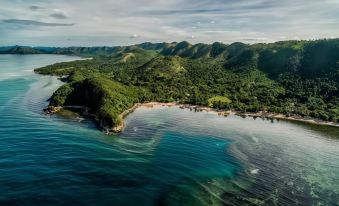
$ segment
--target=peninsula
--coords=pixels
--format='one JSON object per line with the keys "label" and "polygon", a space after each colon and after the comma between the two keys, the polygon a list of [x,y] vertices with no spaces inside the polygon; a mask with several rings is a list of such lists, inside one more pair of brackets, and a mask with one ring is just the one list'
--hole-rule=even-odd
{"label": "peninsula", "polygon": [[50,99],[49,112],[55,112],[59,107],[74,105],[87,108],[86,113],[91,115],[100,127],[108,131],[120,131],[123,123],[123,117],[136,103],[155,102],[176,102],[184,104],[199,105],[222,110],[230,110],[245,113],[268,113],[281,114],[287,117],[295,116],[302,118],[319,120],[338,124],[339,118],[339,39],[324,40],[311,41],[288,41],[265,44],[253,44],[235,43],[228,45],[220,43],[193,45],[187,42],[174,43],[145,43],[131,46],[119,47],[99,47],[41,48],[13,47],[6,50],[2,49],[0,53],[46,53],[76,55],[93,58],[85,60],[56,64],[36,69],[34,72],[45,75],[56,75],[61,77],[66,83],[57,90]]}

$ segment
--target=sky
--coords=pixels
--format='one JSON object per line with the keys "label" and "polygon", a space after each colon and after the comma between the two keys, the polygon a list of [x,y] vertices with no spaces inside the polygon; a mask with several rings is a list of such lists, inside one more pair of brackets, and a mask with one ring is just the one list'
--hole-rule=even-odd
{"label": "sky", "polygon": [[270,42],[288,40],[332,38],[339,38],[339,0],[132,0],[0,0],[0,46],[13,45],[42,46],[107,46],[130,45],[143,42],[161,42],[186,41],[193,43],[208,43],[217,42],[230,43],[239,41],[247,43]]}

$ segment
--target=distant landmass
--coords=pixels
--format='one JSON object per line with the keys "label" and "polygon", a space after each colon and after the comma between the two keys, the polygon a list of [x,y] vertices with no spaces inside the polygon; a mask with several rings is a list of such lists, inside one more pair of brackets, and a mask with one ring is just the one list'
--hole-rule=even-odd
{"label": "distant landmass", "polygon": [[310,118],[330,122],[339,123],[339,38],[330,40],[302,41],[288,41],[265,44],[253,44],[235,43],[227,45],[220,43],[193,45],[187,42],[161,43],[145,43],[131,46],[119,47],[75,47],[61,48],[39,47],[27,47],[17,46],[0,48],[0,54],[58,54],[75,55],[85,57],[93,57],[90,59],[56,64],[36,69],[39,74],[60,76],[67,83],[58,89],[50,99],[50,113],[61,107],[73,105],[84,107],[102,128],[115,128],[123,123],[123,113],[137,103],[150,102],[177,102],[185,104],[200,105],[222,110],[231,110],[243,113],[281,114],[287,117]]}

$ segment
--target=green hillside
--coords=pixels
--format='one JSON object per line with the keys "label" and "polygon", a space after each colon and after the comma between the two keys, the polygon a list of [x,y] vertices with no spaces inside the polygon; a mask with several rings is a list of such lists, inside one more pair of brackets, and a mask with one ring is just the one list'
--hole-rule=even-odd
{"label": "green hillside", "polygon": [[121,113],[130,108],[136,103],[143,101],[145,101],[144,96],[146,96],[147,91],[138,87],[126,86],[121,84],[99,76],[95,77],[91,77],[64,85],[57,90],[52,96],[50,104],[51,106],[68,105],[79,105],[87,107],[91,109],[90,111],[94,116],[95,119],[101,127],[112,126],[121,124],[122,120]]}
{"label": "green hillside", "polygon": [[[101,112],[109,110],[104,116],[108,114],[114,119],[124,110],[137,102],[150,101],[170,102],[177,101],[184,103],[203,105],[219,108],[225,108],[245,112],[267,111],[337,122],[339,121],[339,39],[332,40],[302,41],[289,41],[266,44],[259,44],[249,45],[241,43],[235,43],[227,45],[221,43],[193,45],[187,42],[160,43],[156,44],[147,43],[126,47],[89,48],[85,49],[66,48],[62,51],[74,51],[74,53],[86,54],[95,53],[92,60],[88,60],[57,64],[34,70],[38,73],[65,76],[68,84],[60,88],[52,98],[50,103],[56,106],[61,106],[69,104],[85,105],[94,108],[97,117],[102,117]],[[78,93],[82,94],[83,89],[86,90],[86,97],[71,98]],[[100,101],[109,103],[96,105],[86,103]],[[113,127],[117,120],[104,122]],[[98,87],[95,91],[85,89],[93,86]],[[68,101],[58,101],[64,98]],[[93,77],[100,80],[93,81]],[[89,79],[92,84],[88,84]],[[97,93],[100,89],[101,93]]]}

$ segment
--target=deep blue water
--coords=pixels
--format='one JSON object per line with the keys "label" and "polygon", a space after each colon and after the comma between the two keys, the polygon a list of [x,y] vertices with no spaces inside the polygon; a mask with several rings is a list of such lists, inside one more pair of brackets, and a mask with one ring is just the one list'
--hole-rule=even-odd
{"label": "deep blue water", "polygon": [[197,113],[175,107],[145,108],[138,109],[126,118],[127,128],[123,133],[117,136],[107,136],[100,132],[90,120],[79,121],[79,119],[44,115],[42,109],[48,104],[47,99],[62,83],[54,77],[35,75],[31,69],[57,62],[75,60],[75,57],[48,55],[0,55],[0,205],[168,205],[338,205],[339,199],[339,128],[313,126],[282,121],[273,123],[266,120],[243,119],[235,116],[224,118],[211,113]]}

